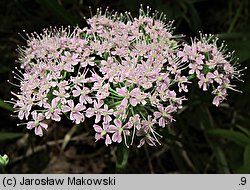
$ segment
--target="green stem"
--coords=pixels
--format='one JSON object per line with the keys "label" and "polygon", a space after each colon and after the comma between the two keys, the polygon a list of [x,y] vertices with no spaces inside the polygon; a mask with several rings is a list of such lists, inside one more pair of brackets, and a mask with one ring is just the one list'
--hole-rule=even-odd
{"label": "green stem", "polygon": [[117,158],[116,163],[116,173],[124,173],[126,168],[127,163],[129,154],[129,149],[123,144],[121,143],[117,145],[117,150],[116,154]]}
{"label": "green stem", "polygon": [[228,30],[227,33],[231,33],[233,31],[233,27],[234,28],[237,21],[240,16],[241,13],[243,8],[244,3],[241,2],[239,8],[238,8],[234,17],[233,20],[232,20]]}

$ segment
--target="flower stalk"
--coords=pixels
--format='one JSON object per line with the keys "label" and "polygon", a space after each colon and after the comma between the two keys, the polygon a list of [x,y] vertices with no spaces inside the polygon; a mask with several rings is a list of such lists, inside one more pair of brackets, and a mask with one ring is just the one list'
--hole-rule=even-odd
{"label": "flower stalk", "polygon": [[123,144],[119,144],[117,145],[116,158],[117,158],[116,163],[116,173],[119,174],[125,173],[127,164],[128,163],[129,153],[129,148],[128,148]]}

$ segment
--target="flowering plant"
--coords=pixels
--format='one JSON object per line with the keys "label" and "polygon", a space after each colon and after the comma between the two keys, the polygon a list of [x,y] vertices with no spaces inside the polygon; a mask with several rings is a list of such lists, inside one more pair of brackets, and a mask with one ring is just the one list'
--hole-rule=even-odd
{"label": "flowering plant", "polygon": [[96,141],[103,139],[107,146],[113,143],[122,143],[128,147],[135,143],[140,147],[146,143],[153,147],[160,143],[160,130],[175,121],[174,116],[183,106],[183,102],[187,101],[186,95],[191,85],[197,84],[202,91],[210,91],[214,97],[212,102],[216,107],[226,99],[228,90],[235,90],[235,85],[231,83],[235,79],[240,80],[241,72],[238,68],[238,64],[232,53],[227,53],[224,44],[218,46],[218,38],[212,35],[206,35],[200,34],[200,38],[192,39],[190,44],[181,40],[184,36],[177,36],[173,34],[172,22],[167,23],[164,15],[156,13],[151,15],[149,9],[146,13],[141,8],[139,18],[133,18],[129,13],[121,14],[98,11],[96,15],[86,21],[89,26],[83,29],[76,27],[72,32],[70,28],[52,29],[45,29],[41,35],[35,33],[28,35],[27,46],[19,48],[20,55],[21,71],[17,68],[15,72],[15,78],[20,80],[20,93],[11,92],[16,98],[11,100],[19,119],[28,121],[24,123],[28,129],[34,129],[36,135],[42,136],[48,126],[45,121],[49,119],[59,122],[64,115],[74,123],[79,124],[92,117],[96,120],[93,126]]}

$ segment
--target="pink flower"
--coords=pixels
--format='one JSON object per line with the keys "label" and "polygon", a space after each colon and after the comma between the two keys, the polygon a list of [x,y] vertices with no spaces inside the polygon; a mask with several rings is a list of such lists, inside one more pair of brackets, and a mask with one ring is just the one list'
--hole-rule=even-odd
{"label": "pink flower", "polygon": [[193,74],[196,73],[196,75],[199,75],[201,70],[203,69],[203,66],[199,64],[194,63],[190,63],[189,65],[190,71],[189,69],[189,74]]}
{"label": "pink flower", "polygon": [[44,108],[48,109],[47,110],[45,113],[45,115],[46,119],[50,119],[50,118],[55,121],[59,121],[61,120],[60,113],[61,115],[61,110],[57,108],[58,103],[59,99],[58,98],[54,98],[51,103],[51,106],[49,103],[45,103]]}
{"label": "pink flower", "polygon": [[221,102],[226,99],[227,93],[226,89],[220,86],[218,88],[217,86],[217,90],[216,88],[212,93],[216,95],[214,98],[212,103],[216,106],[218,107]]}
{"label": "pink flower", "polygon": [[109,96],[109,92],[108,87],[109,89],[109,84],[107,83],[108,84],[104,84],[104,85],[99,87],[99,89],[96,94],[96,98],[99,99],[104,99],[108,97]]}
{"label": "pink flower", "polygon": [[30,116],[31,107],[32,109],[32,104],[30,104],[27,102],[25,101],[27,100],[19,100],[19,102],[18,100],[14,106],[14,108],[19,107],[21,107],[18,110],[18,118],[22,120],[23,119],[25,118],[27,121],[29,114]]}
{"label": "pink flower", "polygon": [[63,56],[61,56],[61,61],[65,62],[65,64],[73,65],[73,66],[78,64],[80,60],[78,57],[79,55],[76,53],[71,54],[70,52],[66,51],[65,51]]}
{"label": "pink flower", "polygon": [[86,87],[82,87],[82,90],[79,86],[75,86],[75,89],[77,89],[72,91],[74,97],[78,97],[79,95],[79,102],[82,104],[87,104],[87,103],[91,104],[92,102],[92,98],[88,95],[91,91]]}
{"label": "pink flower", "polygon": [[35,134],[41,136],[43,135],[43,130],[41,129],[47,129],[48,125],[44,123],[40,122],[44,119],[44,117],[40,112],[38,115],[36,111],[33,111],[32,113],[32,117],[34,121],[29,121],[27,124],[27,129],[31,129],[30,130],[34,128],[35,128]]}
{"label": "pink flower", "polygon": [[112,119],[110,116],[113,115],[113,109],[108,109],[108,105],[106,104],[105,104],[103,109],[101,109],[101,114],[103,117],[103,121],[106,123],[108,123],[113,120]]}
{"label": "pink flower", "polygon": [[122,104],[121,104],[117,106],[116,105],[116,110],[113,115],[117,118],[120,117],[123,119],[127,118],[126,117],[126,106]]}
{"label": "pink flower", "polygon": [[126,87],[121,87],[123,88],[117,88],[116,91],[119,95],[124,97],[124,98],[121,103],[121,105],[125,106],[126,107],[128,103],[128,101],[130,98],[130,94]]}
{"label": "pink flower", "polygon": [[103,123],[103,128],[98,125],[94,124],[93,127],[96,133],[95,136],[96,141],[100,140],[101,139],[105,139],[105,142],[106,146],[107,146],[112,143],[111,139],[108,133],[112,132],[110,131],[110,127],[108,123]]}
{"label": "pink flower", "polygon": [[159,106],[158,109],[159,111],[154,112],[155,119],[159,119],[159,126],[162,126],[163,128],[168,124],[174,120],[172,114],[172,113],[177,111],[177,108],[172,106],[173,105],[170,105],[164,108],[163,106]]}
{"label": "pink flower", "polygon": [[136,134],[138,137],[143,136],[140,140],[139,145],[136,147],[140,148],[141,147],[146,143],[151,146],[156,146],[156,142],[157,142],[155,138],[151,136],[148,132],[146,132],[144,128],[140,128],[142,129],[138,130]]}
{"label": "pink flower", "polygon": [[192,83],[188,81],[187,77],[179,75],[178,73],[175,77],[175,80],[178,82],[179,92],[185,91],[183,92],[188,92],[187,84],[190,83]]}
{"label": "pink flower", "polygon": [[197,77],[200,79],[198,83],[200,89],[201,88],[203,87],[203,91],[207,91],[208,89],[208,85],[214,82],[213,81],[214,76],[213,74],[209,72],[209,73],[206,74],[206,78],[204,75],[205,74],[201,74]]}
{"label": "pink flower", "polygon": [[131,98],[130,99],[130,103],[132,106],[136,106],[138,104],[143,103],[141,104],[146,105],[147,101],[146,103],[145,99],[147,96],[147,94],[142,92],[141,91],[139,88],[134,88],[130,93]]}
{"label": "pink flower", "polygon": [[67,104],[69,105],[63,105],[62,107],[62,111],[65,112],[70,112],[70,119],[77,124],[79,124],[85,120],[85,118],[83,114],[83,113],[80,112],[86,109],[86,107],[80,103],[78,103],[75,107],[74,104],[73,100],[68,100]]}
{"label": "pink flower", "polygon": [[101,116],[102,110],[100,109],[104,103],[104,101],[102,100],[97,100],[99,101],[94,100],[94,103],[93,108],[88,108],[86,111],[86,117],[91,118],[89,117],[96,116],[95,121],[95,123],[97,123],[101,121]]}
{"label": "pink flower", "polygon": [[64,104],[68,101],[66,99],[70,97],[69,93],[66,92],[65,89],[61,88],[60,87],[58,92],[58,90],[54,90],[53,93],[53,95],[57,96],[61,102],[62,103]]}
{"label": "pink flower", "polygon": [[222,82],[223,77],[223,74],[221,74],[217,71],[219,70],[215,70],[213,74],[214,76],[214,80],[220,85],[221,85],[223,81]]}
{"label": "pink flower", "polygon": [[128,128],[130,128],[134,127],[138,130],[140,130],[141,126],[141,123],[139,114],[135,114],[135,115],[130,117],[128,123],[127,122]]}
{"label": "pink flower", "polygon": [[125,125],[123,126],[122,127],[122,123],[119,119],[115,119],[114,122],[115,125],[110,125],[110,132],[114,133],[113,134],[112,137],[112,141],[115,142],[121,143],[122,141],[122,134],[124,134],[124,136],[128,136],[130,133],[128,129],[130,129],[130,127]]}

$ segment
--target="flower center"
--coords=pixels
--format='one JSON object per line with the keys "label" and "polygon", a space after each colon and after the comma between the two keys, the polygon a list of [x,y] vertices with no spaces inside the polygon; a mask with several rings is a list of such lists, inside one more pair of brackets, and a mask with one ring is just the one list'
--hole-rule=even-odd
{"label": "flower center", "polygon": [[106,130],[102,130],[101,135],[101,136],[105,136],[107,134]]}

